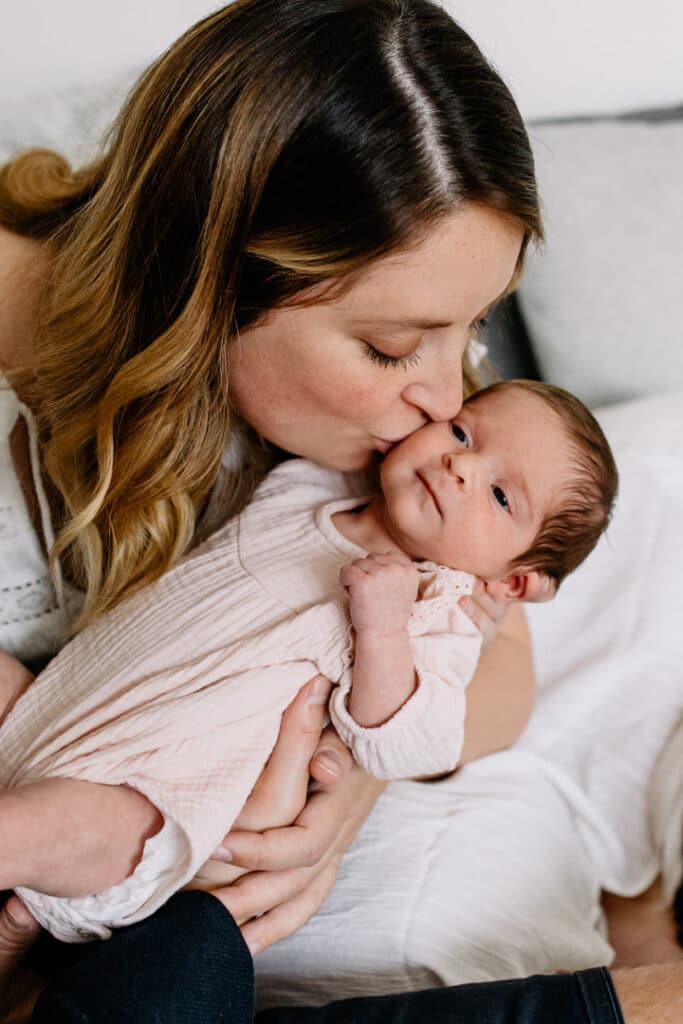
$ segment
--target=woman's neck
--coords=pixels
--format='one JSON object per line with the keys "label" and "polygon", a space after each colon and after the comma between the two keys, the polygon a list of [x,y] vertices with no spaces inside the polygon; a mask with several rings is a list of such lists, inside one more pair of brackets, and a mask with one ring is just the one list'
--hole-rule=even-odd
{"label": "woman's neck", "polygon": [[337,512],[332,515],[332,521],[335,528],[346,538],[365,550],[375,552],[386,552],[392,550],[401,550],[385,526],[384,517],[384,500],[382,495],[377,495],[366,505],[359,509]]}

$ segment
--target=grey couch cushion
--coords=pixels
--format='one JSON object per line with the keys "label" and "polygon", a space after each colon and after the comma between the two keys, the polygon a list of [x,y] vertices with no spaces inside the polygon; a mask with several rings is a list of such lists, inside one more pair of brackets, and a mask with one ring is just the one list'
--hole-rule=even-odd
{"label": "grey couch cushion", "polygon": [[680,107],[670,111],[611,120],[593,120],[534,125],[531,129],[546,220],[547,242],[541,253],[531,256],[519,293],[519,303],[542,377],[571,389],[591,405],[683,388],[683,120]]}

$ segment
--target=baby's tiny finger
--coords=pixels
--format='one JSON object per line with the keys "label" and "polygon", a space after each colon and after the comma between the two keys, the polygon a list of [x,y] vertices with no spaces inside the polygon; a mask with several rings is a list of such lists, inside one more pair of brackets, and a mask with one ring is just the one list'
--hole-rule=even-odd
{"label": "baby's tiny finger", "polygon": [[479,605],[469,597],[463,597],[459,599],[458,604],[475,625],[481,631],[485,617]]}

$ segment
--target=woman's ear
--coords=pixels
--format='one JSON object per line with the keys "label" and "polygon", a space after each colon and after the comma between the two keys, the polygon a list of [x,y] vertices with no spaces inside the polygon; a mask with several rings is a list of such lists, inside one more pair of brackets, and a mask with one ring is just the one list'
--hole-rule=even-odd
{"label": "woman's ear", "polygon": [[518,601],[533,602],[542,602],[552,599],[555,595],[556,589],[552,579],[545,574],[534,571],[513,573],[499,580],[486,582],[486,591],[496,600],[510,603]]}

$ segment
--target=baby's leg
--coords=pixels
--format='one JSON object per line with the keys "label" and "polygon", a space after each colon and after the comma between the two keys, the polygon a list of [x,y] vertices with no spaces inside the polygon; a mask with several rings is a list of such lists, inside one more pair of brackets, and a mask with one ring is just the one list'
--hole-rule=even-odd
{"label": "baby's leg", "polygon": [[33,674],[17,659],[3,651],[0,651],[0,725],[18,699],[34,679]]}
{"label": "baby's leg", "polygon": [[101,892],[129,877],[141,859],[145,841],[158,832],[163,823],[161,813],[140,793],[125,786],[107,786],[74,779],[49,778],[21,786],[0,796],[0,890],[24,886],[49,895],[68,897],[83,896]]}

